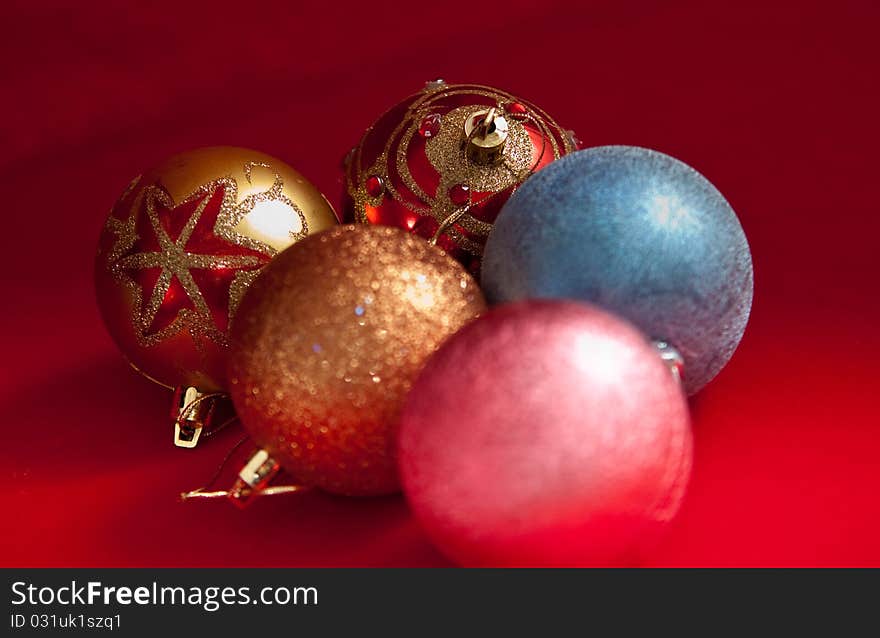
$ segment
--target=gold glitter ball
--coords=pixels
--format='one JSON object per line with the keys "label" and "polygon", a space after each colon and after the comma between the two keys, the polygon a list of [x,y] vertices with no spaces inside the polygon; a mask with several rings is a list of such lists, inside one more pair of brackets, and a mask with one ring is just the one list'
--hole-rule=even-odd
{"label": "gold glitter ball", "polygon": [[239,417],[256,442],[304,484],[347,495],[372,495],[398,491],[395,444],[399,413],[412,384],[428,357],[454,332],[486,310],[485,301],[474,279],[453,259],[421,239],[391,227],[345,225],[308,237],[277,256],[262,272],[246,293],[231,329],[230,389]]}

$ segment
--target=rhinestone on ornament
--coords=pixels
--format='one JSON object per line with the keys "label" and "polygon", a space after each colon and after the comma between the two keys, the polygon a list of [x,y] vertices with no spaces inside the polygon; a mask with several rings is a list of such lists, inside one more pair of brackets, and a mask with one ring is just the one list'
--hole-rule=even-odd
{"label": "rhinestone on ornament", "polygon": [[437,113],[431,114],[424,117],[421,122],[419,128],[419,134],[425,139],[434,137],[439,133],[441,126],[441,115]]}
{"label": "rhinestone on ornament", "polygon": [[451,201],[457,206],[465,206],[470,200],[470,187],[464,184],[456,184],[449,189],[448,194]]}
{"label": "rhinestone on ornament", "polygon": [[367,192],[371,197],[376,198],[382,196],[385,188],[383,180],[378,175],[370,175],[365,182],[365,188]]}

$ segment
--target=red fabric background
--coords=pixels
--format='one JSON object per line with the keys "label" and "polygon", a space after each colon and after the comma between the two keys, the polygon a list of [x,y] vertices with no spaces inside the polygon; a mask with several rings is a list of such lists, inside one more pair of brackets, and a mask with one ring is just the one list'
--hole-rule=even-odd
{"label": "red fabric background", "polygon": [[257,148],[291,162],[338,204],[341,191],[339,160],[379,113],[432,78],[493,84],[541,105],[589,145],[620,143],[656,147],[693,165],[723,190],[739,214],[754,251],[756,299],[746,338],[729,367],[694,402],[696,457],[692,486],[680,517],[650,562],[655,565],[880,565],[880,434],[878,410],[880,212],[877,207],[878,89],[878,5],[875,1],[723,3],[606,1],[598,2],[431,3],[384,11],[375,1],[350,5],[287,2],[131,5],[127,3],[7,3],[0,49],[4,67],[0,108],[0,185],[3,195],[3,286],[0,474],[5,496],[0,548],[1,565],[314,565],[447,565],[411,520],[402,499],[352,500],[315,494],[261,500],[242,513],[221,502],[176,502],[176,493],[205,483],[237,436],[229,432],[193,451],[172,448],[166,417],[168,394],[130,373],[103,329],[93,301],[91,274],[94,244],[106,213],[131,177],[174,152],[202,145],[231,144]]}

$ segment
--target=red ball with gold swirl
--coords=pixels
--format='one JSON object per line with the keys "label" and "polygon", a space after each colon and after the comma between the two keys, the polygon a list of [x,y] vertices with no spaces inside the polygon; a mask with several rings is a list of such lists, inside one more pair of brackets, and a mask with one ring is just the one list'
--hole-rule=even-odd
{"label": "red ball with gold swirl", "polygon": [[519,184],[548,163],[576,149],[576,138],[536,106],[500,89],[471,84],[449,84],[439,81],[427,83],[423,91],[405,99],[380,117],[346,159],[347,216],[359,222],[395,226],[431,240],[462,262],[473,273],[478,274],[483,246],[501,207]]}

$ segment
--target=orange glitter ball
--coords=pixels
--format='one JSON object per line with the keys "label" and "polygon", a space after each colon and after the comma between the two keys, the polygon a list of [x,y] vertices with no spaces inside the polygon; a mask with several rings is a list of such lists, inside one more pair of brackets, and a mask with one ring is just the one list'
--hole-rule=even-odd
{"label": "orange glitter ball", "polygon": [[256,442],[302,483],[347,495],[373,495],[399,491],[395,442],[400,410],[413,382],[429,356],[454,332],[486,310],[485,301],[475,281],[456,261],[422,239],[390,227],[352,225],[339,227],[308,237],[277,256],[250,287],[243,300],[231,330],[230,389],[239,417]]}

